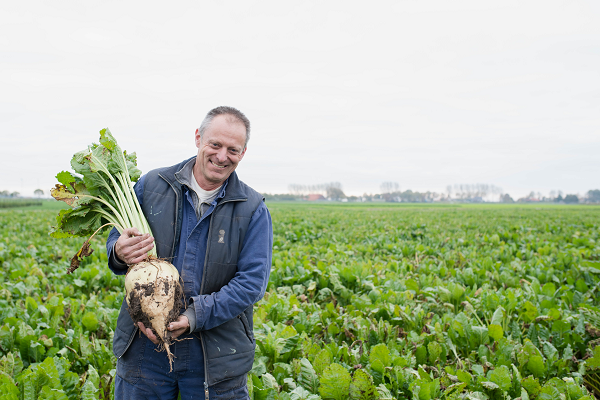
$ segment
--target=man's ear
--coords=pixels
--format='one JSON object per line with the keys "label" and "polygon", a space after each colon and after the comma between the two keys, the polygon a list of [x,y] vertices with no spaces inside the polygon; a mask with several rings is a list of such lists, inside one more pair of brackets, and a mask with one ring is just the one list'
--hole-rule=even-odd
{"label": "man's ear", "polygon": [[201,137],[199,133],[199,129],[196,129],[195,134],[195,143],[197,148],[199,148],[201,143]]}
{"label": "man's ear", "polygon": [[245,154],[247,149],[247,147],[245,147],[243,151],[240,153],[239,160],[241,161]]}

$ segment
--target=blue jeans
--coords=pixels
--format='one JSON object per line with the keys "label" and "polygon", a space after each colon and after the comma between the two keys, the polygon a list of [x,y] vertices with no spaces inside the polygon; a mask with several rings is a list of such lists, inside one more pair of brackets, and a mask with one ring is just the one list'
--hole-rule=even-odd
{"label": "blue jeans", "polygon": [[[205,399],[204,383],[205,379],[203,358],[200,340],[193,335],[185,335],[181,341],[173,343],[171,350],[175,356],[173,364],[173,371],[170,371],[169,363],[166,351],[158,352],[157,347],[145,336],[137,333],[129,348],[117,363],[117,374],[115,384],[115,399],[130,400],[176,400],[180,394],[182,400]],[[209,400],[245,400],[249,398],[246,382],[246,374],[239,377],[215,384],[209,388]]]}

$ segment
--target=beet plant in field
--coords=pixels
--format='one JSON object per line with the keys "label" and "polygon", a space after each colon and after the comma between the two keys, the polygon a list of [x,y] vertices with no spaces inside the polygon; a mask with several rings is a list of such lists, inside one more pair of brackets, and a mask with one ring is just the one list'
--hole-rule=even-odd
{"label": "beet plant in field", "polygon": [[[137,167],[135,153],[129,154],[121,149],[108,129],[102,129],[100,133],[100,144],[93,144],[86,149],[75,154],[70,162],[77,176],[65,170],[56,175],[59,182],[51,191],[51,196],[68,204],[72,208],[60,211],[57,220],[57,226],[50,234],[56,238],[72,236],[86,236],[90,237],[72,259],[68,274],[77,269],[82,259],[91,254],[90,239],[99,232],[113,226],[121,232],[126,228],[136,228],[141,234],[152,233],[135,194],[133,184],[142,174]],[[169,348],[171,341],[167,328],[168,324],[176,320],[183,305],[182,298],[183,294],[178,273],[175,267],[167,262],[156,258],[156,252],[154,247],[145,262],[130,266],[125,282],[126,298],[131,316],[134,322],[142,322],[154,331],[172,361],[173,356]]]}

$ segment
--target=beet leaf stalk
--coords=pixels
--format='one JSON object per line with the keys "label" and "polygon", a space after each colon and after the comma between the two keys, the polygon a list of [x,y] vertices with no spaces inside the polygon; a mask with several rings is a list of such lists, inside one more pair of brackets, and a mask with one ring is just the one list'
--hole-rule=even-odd
{"label": "beet leaf stalk", "polygon": [[[120,232],[129,227],[136,227],[141,234],[152,233],[135,194],[132,184],[141,177],[141,172],[137,167],[136,155],[122,150],[108,129],[102,129],[100,133],[100,144],[93,143],[85,150],[76,153],[71,160],[71,166],[76,174],[66,171],[59,172],[56,177],[60,183],[51,190],[51,195],[56,199],[66,203],[72,208],[60,211],[57,217],[57,226],[49,233],[56,238],[77,236],[82,237],[90,237],[74,258],[73,258],[69,272],[73,272],[79,265],[82,257],[90,254],[89,241],[92,236],[110,226],[116,227]],[[154,248],[149,255],[157,256]]]}

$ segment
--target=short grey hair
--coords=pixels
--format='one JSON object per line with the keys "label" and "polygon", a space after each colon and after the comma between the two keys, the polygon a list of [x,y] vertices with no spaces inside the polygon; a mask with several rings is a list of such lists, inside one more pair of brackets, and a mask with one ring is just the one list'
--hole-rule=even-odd
{"label": "short grey hair", "polygon": [[243,123],[245,127],[246,133],[246,138],[244,148],[245,149],[250,138],[250,121],[242,112],[235,108],[226,106],[219,106],[209,111],[198,129],[198,132],[201,138],[202,139],[205,132],[214,118],[219,115],[225,115],[230,116],[232,120],[229,122],[234,122]]}

